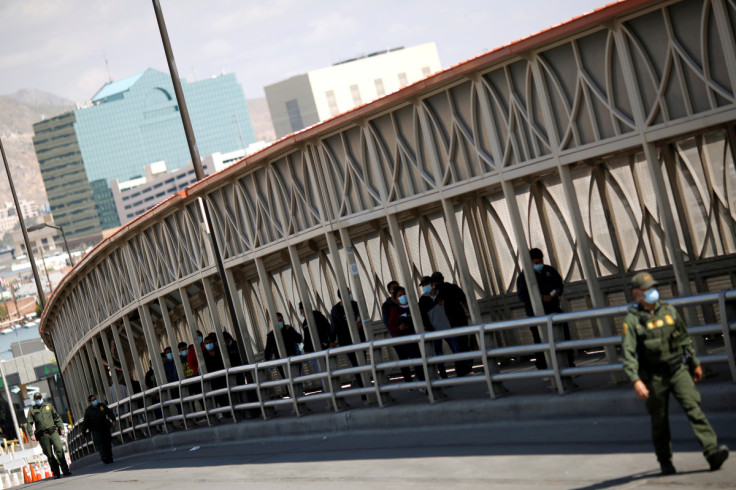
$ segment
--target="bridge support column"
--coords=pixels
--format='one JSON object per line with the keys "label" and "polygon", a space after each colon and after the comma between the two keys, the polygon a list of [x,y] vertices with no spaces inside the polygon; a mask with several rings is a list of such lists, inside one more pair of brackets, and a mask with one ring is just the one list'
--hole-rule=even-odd
{"label": "bridge support column", "polygon": [[[345,309],[346,317],[352,341],[355,344],[361,342],[355,315],[350,299],[350,294],[341,259],[334,232],[326,231],[325,236],[328,246],[330,257],[332,261],[343,305]],[[367,373],[361,373],[360,377],[362,385],[365,387],[370,385],[371,380]],[[359,364],[365,366],[366,360],[364,352],[359,351],[355,353]]]}

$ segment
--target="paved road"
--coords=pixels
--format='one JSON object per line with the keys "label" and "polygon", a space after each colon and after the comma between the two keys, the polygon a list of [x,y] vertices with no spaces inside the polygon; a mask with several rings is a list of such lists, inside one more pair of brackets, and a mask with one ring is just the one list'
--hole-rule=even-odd
{"label": "paved road", "polygon": [[[313,488],[326,489],[367,488],[371,489],[434,488],[539,488],[562,489],[644,488],[733,488],[736,480],[736,457],[727,461],[722,470],[710,473],[683,415],[673,415],[674,462],[680,474],[659,478],[656,460],[650,449],[648,418],[633,416],[600,419],[586,418],[564,421],[538,420],[451,426],[432,429],[411,429],[347,433],[338,435],[270,439],[207,446],[207,441],[152,454],[125,456],[108,467],[96,462],[74,472],[73,477],[33,484],[36,488],[112,489],[120,488],[172,489],[205,488]],[[736,448],[736,414],[720,413],[710,417],[722,441]]]}

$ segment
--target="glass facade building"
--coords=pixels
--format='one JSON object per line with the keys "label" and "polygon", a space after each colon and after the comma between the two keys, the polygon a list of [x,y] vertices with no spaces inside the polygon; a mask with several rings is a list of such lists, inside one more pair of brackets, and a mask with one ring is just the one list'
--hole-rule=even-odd
{"label": "glass facade building", "polygon": [[[169,74],[149,69],[141,73],[106,85],[92,98],[91,105],[34,125],[34,143],[52,212],[57,223],[75,230],[74,235],[91,234],[119,225],[109,184],[112,179],[127,180],[144,175],[145,166],[158,161],[165,161],[169,169],[178,169],[191,163],[188,147],[171,79]],[[254,142],[255,138],[244,94],[234,74],[226,74],[190,83],[181,81],[201,155],[239,150]],[[82,228],[74,226],[76,208],[70,210],[70,202],[79,200],[78,191],[68,186],[68,179],[80,173],[59,172],[60,156],[73,152],[78,169],[86,174],[86,193],[92,198],[76,204],[85,208],[85,214],[96,215],[97,224],[91,222]]]}

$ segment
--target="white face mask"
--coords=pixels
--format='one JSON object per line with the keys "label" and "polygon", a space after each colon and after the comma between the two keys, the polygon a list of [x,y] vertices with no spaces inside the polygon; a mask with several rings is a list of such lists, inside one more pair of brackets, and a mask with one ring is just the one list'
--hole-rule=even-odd
{"label": "white face mask", "polygon": [[35,402],[36,405],[39,406],[43,403],[43,399],[41,397],[40,399],[36,399]]}
{"label": "white face mask", "polygon": [[655,288],[653,287],[645,291],[644,296],[645,301],[649,304],[653,304],[657,302],[658,301],[660,296],[659,291]]}

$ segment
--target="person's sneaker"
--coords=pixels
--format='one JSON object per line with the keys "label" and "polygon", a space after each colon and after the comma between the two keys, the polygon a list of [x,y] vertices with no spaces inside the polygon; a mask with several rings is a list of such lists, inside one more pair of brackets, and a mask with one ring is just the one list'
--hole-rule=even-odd
{"label": "person's sneaker", "polygon": [[710,470],[713,471],[720,469],[724,462],[728,459],[729,453],[727,446],[722,445],[717,448],[717,450],[706,458],[710,466]]}
{"label": "person's sneaker", "polygon": [[661,473],[663,476],[675,474],[676,473],[676,469],[673,465],[671,461],[667,461],[667,462],[660,463]]}
{"label": "person's sneaker", "polygon": [[72,472],[70,471],[68,471],[62,474],[65,476],[72,476]]}

